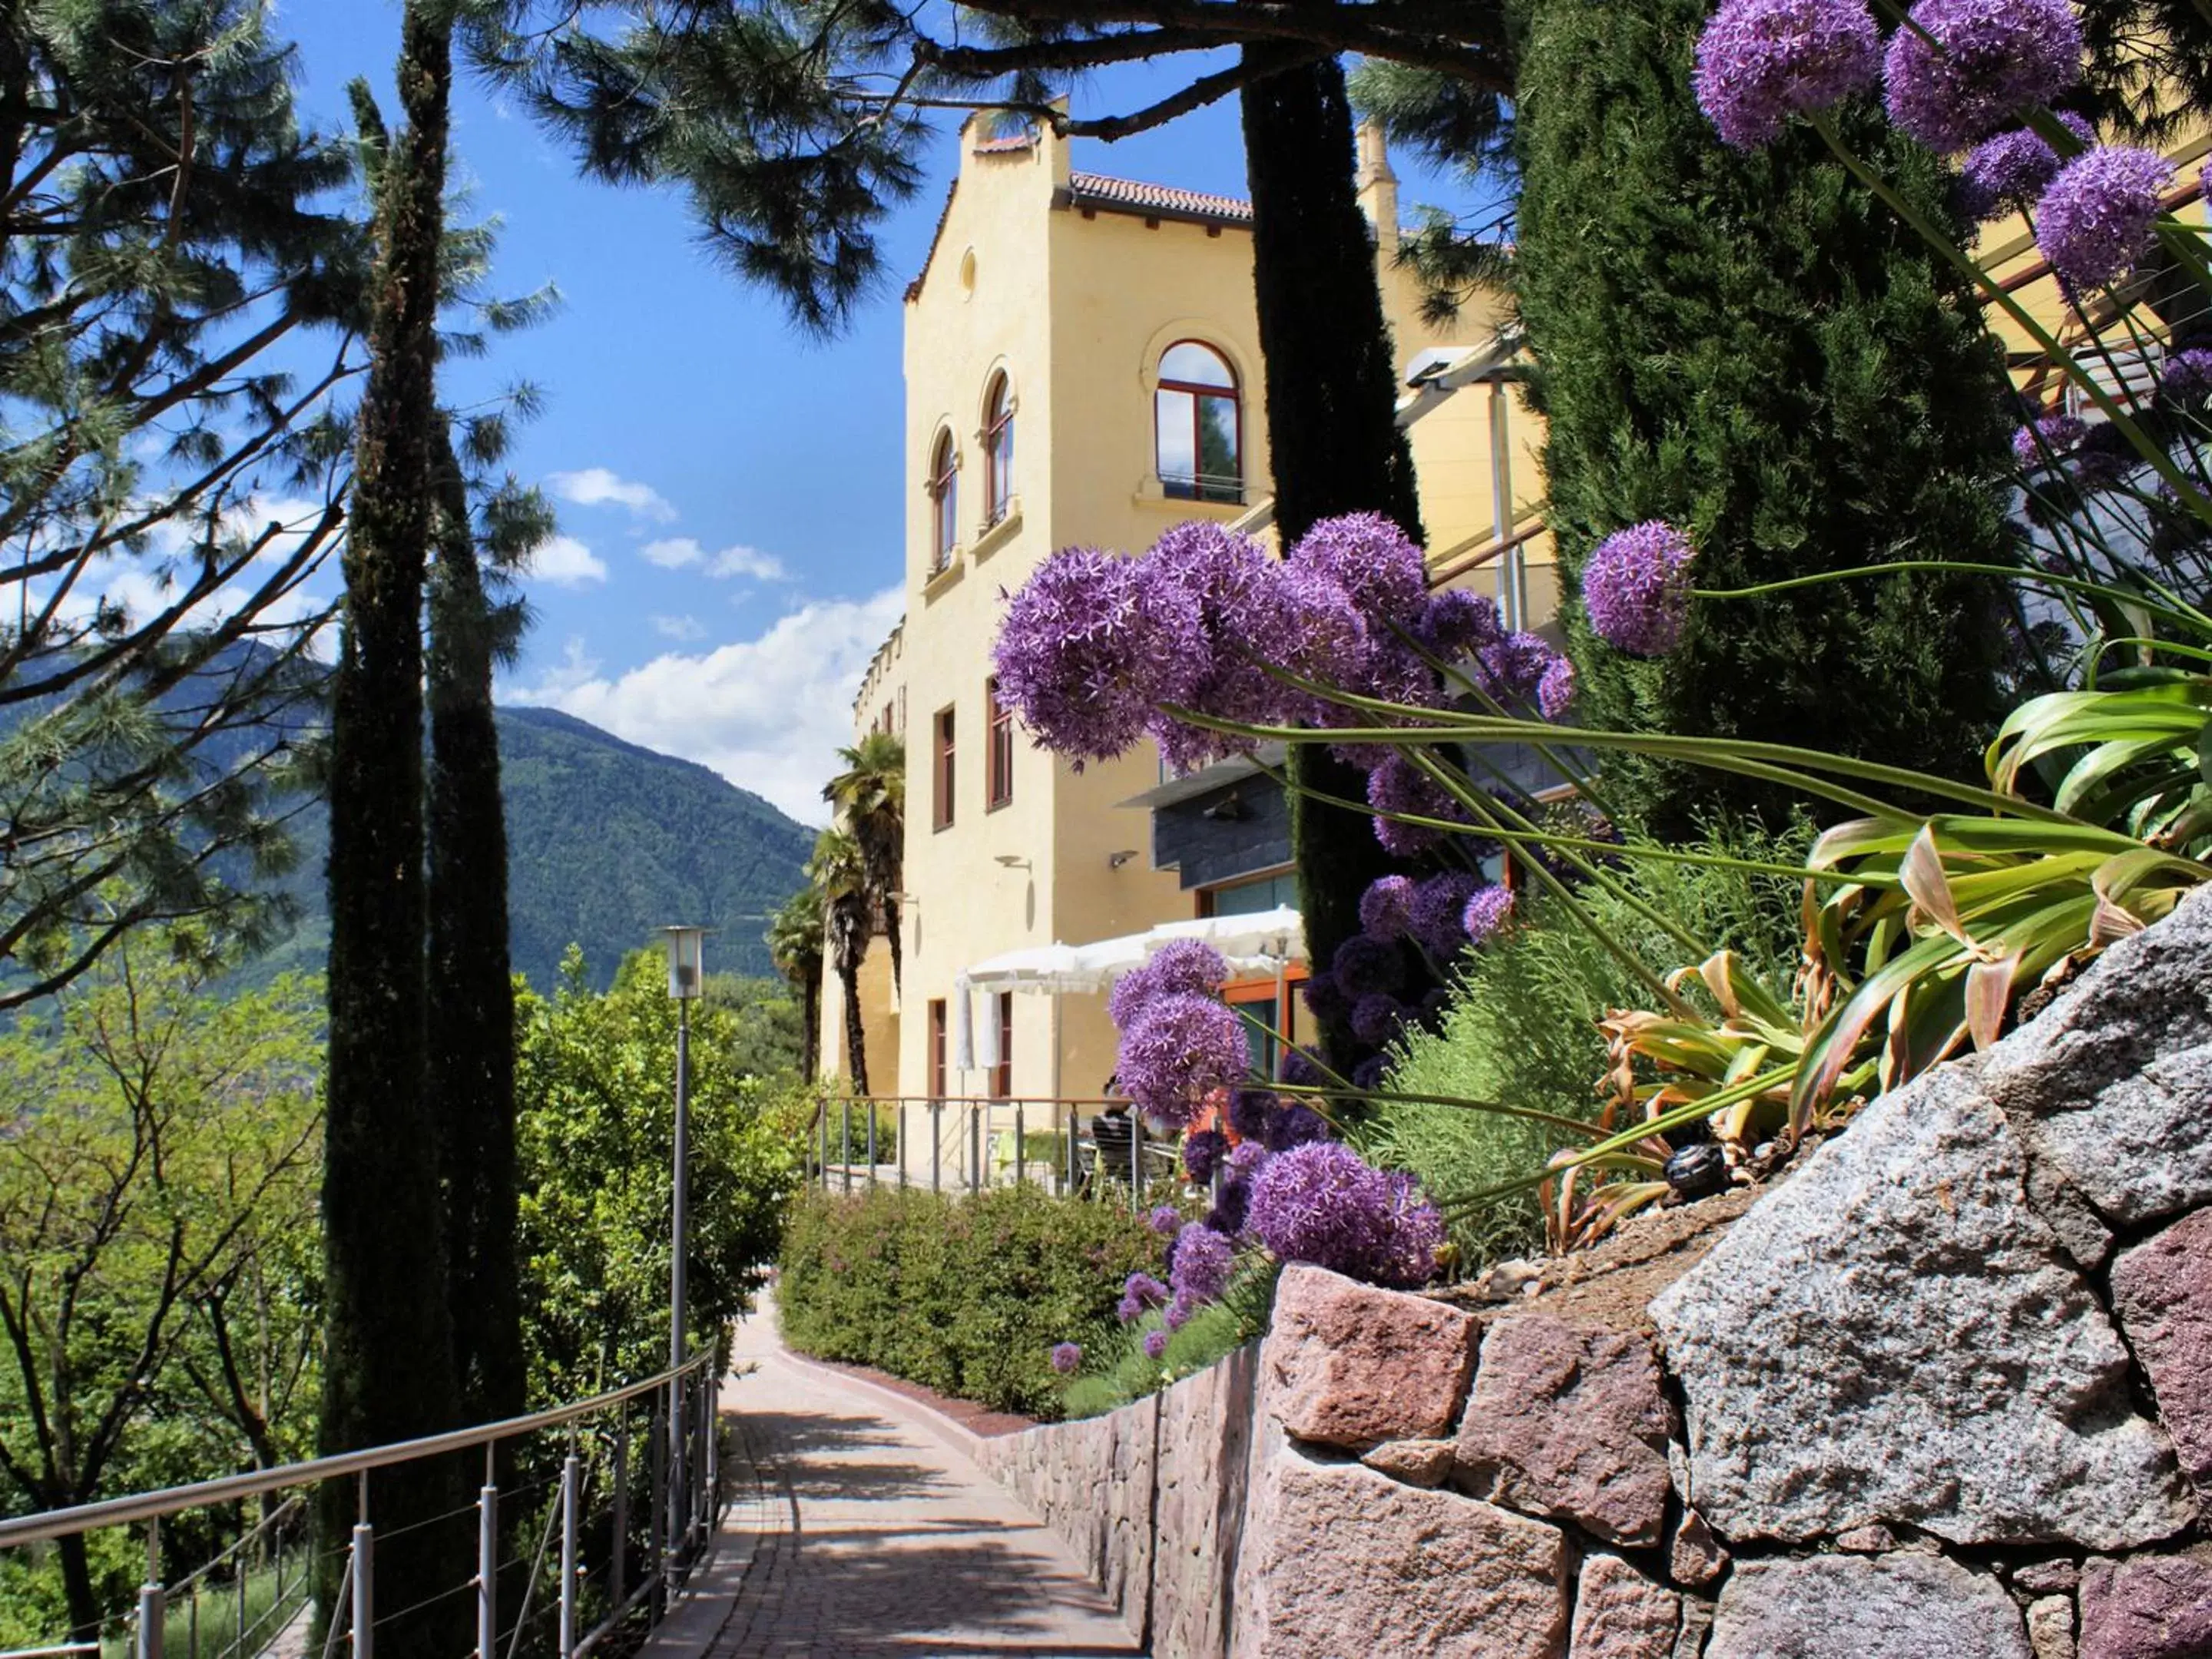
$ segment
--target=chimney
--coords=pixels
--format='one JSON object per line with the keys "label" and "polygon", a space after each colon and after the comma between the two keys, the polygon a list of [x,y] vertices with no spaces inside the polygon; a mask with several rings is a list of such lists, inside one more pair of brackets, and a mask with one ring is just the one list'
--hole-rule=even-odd
{"label": "chimney", "polygon": [[1399,242],[1397,180],[1389,163],[1384,133],[1381,125],[1370,119],[1361,122],[1357,132],[1358,172],[1356,180],[1358,205],[1374,228],[1379,251],[1386,258],[1395,255]]}

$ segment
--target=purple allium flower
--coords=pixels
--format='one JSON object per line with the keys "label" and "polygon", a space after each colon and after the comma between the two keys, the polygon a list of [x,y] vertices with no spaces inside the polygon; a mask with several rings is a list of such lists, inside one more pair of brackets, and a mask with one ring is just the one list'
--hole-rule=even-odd
{"label": "purple allium flower", "polygon": [[1242,1020],[1224,1005],[1207,996],[1182,993],[1157,997],[1121,1035],[1116,1075],[1129,1097],[1158,1123],[1176,1127],[1187,1121],[1209,1090],[1236,1085],[1249,1073],[1251,1063],[1249,1042]]}
{"label": "purple allium flower", "polygon": [[1272,1152],[1285,1151],[1291,1147],[1328,1138],[1328,1125],[1319,1113],[1304,1105],[1294,1105],[1276,1115],[1267,1126],[1265,1146]]}
{"label": "purple allium flower", "polygon": [[2073,456],[2068,471],[2069,482],[2076,491],[2085,495],[2115,488],[2142,462],[2124,433],[2111,422],[2101,422],[2090,427]]}
{"label": "purple allium flower", "polygon": [[1304,984],[1302,994],[1308,1008],[1316,1019],[1325,1024],[1349,1018],[1352,999],[1329,973],[1314,973]]}
{"label": "purple allium flower", "polygon": [[1156,703],[1185,698],[1208,671],[1211,655],[1196,602],[1169,584],[1147,580],[1139,565],[1109,553],[1080,547],[1061,550],[1046,559],[1012,599],[994,651],[1000,695],[1045,746],[1081,763],[1120,755],[1132,746],[1145,730]]}
{"label": "purple allium flower", "polygon": [[1341,1144],[1323,1141],[1297,1147],[1273,1158],[1255,1180],[1249,1219],[1263,1243],[1281,1261],[1310,1263],[1372,1282],[1400,1285],[1420,1284],[1434,1271],[1436,1248],[1442,1241],[1441,1219],[1407,1179],[1376,1170]]}
{"label": "purple allium flower", "polygon": [[1467,589],[1448,589],[1431,594],[1408,630],[1427,650],[1449,661],[1474,654],[1498,639],[1503,632],[1498,608],[1492,599]]}
{"label": "purple allium flower", "polygon": [[1934,150],[1948,154],[1984,137],[2026,106],[2045,103],[2080,78],[2082,37],[2070,0],[1920,0],[1891,40],[1885,58],[1886,105],[1894,125]]}
{"label": "purple allium flower", "polygon": [[1148,960],[1146,966],[1159,994],[1212,994],[1231,976],[1226,960],[1216,947],[1198,939],[1173,939],[1160,947]]}
{"label": "purple allium flower", "polygon": [[1226,1161],[1226,1166],[1234,1176],[1248,1178],[1265,1164],[1268,1149],[1260,1144],[1247,1139],[1232,1148]]}
{"label": "purple allium flower", "polygon": [[1169,1304],[1164,1315],[1164,1322],[1167,1332],[1179,1331],[1187,1323],[1195,1310],[1192,1305],[1179,1297]]}
{"label": "purple allium flower", "polygon": [[1218,1301],[1225,1288],[1234,1263],[1231,1243],[1227,1237],[1199,1223],[1191,1223],[1177,1236],[1175,1267],[1171,1278],[1176,1300],[1198,1304]]}
{"label": "purple allium flower", "polygon": [[1420,551],[1395,523],[1376,513],[1341,515],[1317,521],[1290,551],[1289,563],[1328,577],[1348,597],[1365,623],[1371,641],[1389,634],[1393,628],[1411,628],[1427,599],[1426,568]]}
{"label": "purple allium flower", "polygon": [[1403,956],[1395,945],[1384,944],[1363,933],[1352,935],[1340,945],[1332,960],[1331,974],[1347,995],[1357,999],[1395,989],[1403,982]]}
{"label": "purple allium flower", "polygon": [[1062,1342],[1052,1347],[1049,1357],[1052,1368],[1055,1372],[1063,1375],[1073,1374],[1079,1367],[1083,1358],[1083,1348],[1074,1342]]}
{"label": "purple allium flower", "polygon": [[1478,684],[1492,697],[1501,704],[1521,704],[1535,694],[1559,657],[1553,648],[1539,635],[1524,631],[1510,634],[1485,649],[1479,659]]}
{"label": "purple allium flower", "polygon": [[1771,142],[1790,114],[1817,112],[1873,84],[1879,69],[1879,31],[1864,0],[1724,0],[1698,38],[1693,84],[1698,104],[1728,143],[1742,149],[1756,149]]}
{"label": "purple allium flower", "polygon": [[1147,1358],[1156,1361],[1163,1358],[1170,1340],[1170,1334],[1164,1329],[1156,1328],[1146,1333],[1142,1340],[1142,1350]]}
{"label": "purple allium flower", "polygon": [[1546,720],[1556,721],[1563,718],[1572,708],[1576,688],[1576,673],[1572,662],[1563,654],[1555,658],[1540,680],[1537,690],[1537,702],[1540,712]]}
{"label": "purple allium flower", "polygon": [[2016,463],[2024,469],[2033,469],[2045,465],[2051,459],[2066,455],[2079,447],[2089,430],[2085,422],[2072,415],[2061,412],[2045,416],[2019,428],[2012,437],[2012,448]]}
{"label": "purple allium flower", "polygon": [[2162,196],[2174,179],[2174,168],[2154,150],[2119,146],[2095,148],[2065,163],[2036,207],[2039,247],[2060,278],[2080,290],[2100,286],[2124,273],[2151,248]]}
{"label": "purple allium flower", "polygon": [[1405,937],[1413,887],[1413,880],[1405,875],[1387,875],[1377,879],[1363,893],[1358,905],[1362,929],[1370,939],[1389,944]]}
{"label": "purple allium flower", "polygon": [[1376,994],[1361,997],[1354,1006],[1350,1022],[1353,1035],[1362,1042],[1377,1048],[1394,1040],[1407,1013],[1405,1005],[1387,994]]}
{"label": "purple allium flower", "polygon": [[1419,943],[1434,955],[1448,958],[1456,956],[1466,942],[1464,918],[1467,907],[1480,884],[1473,875],[1455,870],[1425,879],[1418,885],[1410,911],[1411,930]]}
{"label": "purple allium flower", "polygon": [[1267,1090],[1243,1088],[1231,1091],[1226,1113],[1229,1127],[1243,1141],[1264,1139],[1268,1122],[1277,1111],[1279,1104],[1277,1097]]}
{"label": "purple allium flower", "polygon": [[[1188,1181],[1201,1187],[1210,1183],[1216,1166],[1229,1149],[1228,1138],[1215,1129],[1196,1131],[1187,1136],[1182,1149],[1182,1163]],[[1164,1206],[1154,1213],[1155,1230],[1172,1232],[1181,1227],[1182,1217],[1170,1207]],[[1174,1218],[1171,1225],[1160,1229],[1158,1218],[1164,1214]]]}
{"label": "purple allium flower", "polygon": [[[1224,720],[1263,724],[1281,721],[1293,714],[1294,696],[1267,672],[1262,662],[1276,659],[1283,630],[1279,625],[1282,565],[1255,541],[1205,520],[1178,525],[1162,536],[1142,562],[1146,579],[1185,594],[1195,608],[1206,639],[1205,672],[1179,701],[1194,709]],[[1252,748],[1251,741],[1161,718],[1152,727],[1170,764],[1187,770]]]}
{"label": "purple allium flower", "polygon": [[1363,1091],[1372,1091],[1382,1087],[1389,1074],[1390,1063],[1387,1056],[1373,1055],[1358,1063],[1352,1070],[1350,1079],[1353,1087]]}
{"label": "purple allium flower", "polygon": [[1403,822],[1400,815],[1459,823],[1468,822],[1465,810],[1439,782],[1396,750],[1387,751],[1370,773],[1367,787],[1368,801],[1376,815],[1372,821],[1376,837],[1388,851],[1401,857],[1412,856],[1440,842],[1446,833],[1425,824]]}
{"label": "purple allium flower", "polygon": [[[1321,684],[1350,688],[1361,684],[1370,651],[1370,628],[1351,595],[1324,571],[1296,564],[1277,564],[1279,574],[1272,609],[1252,623],[1250,630],[1267,629],[1253,638],[1253,647],[1279,668]],[[1281,687],[1281,695],[1291,696],[1291,688]]]}
{"label": "purple allium flower", "polygon": [[1678,642],[1687,617],[1691,595],[1689,569],[1693,550],[1686,536],[1662,520],[1648,520],[1607,537],[1592,553],[1581,574],[1582,599],[1593,629],[1607,643],[1630,654],[1653,657],[1666,654]]}
{"label": "purple allium flower", "polygon": [[1164,1237],[1170,1237],[1179,1231],[1184,1224],[1184,1218],[1179,1211],[1171,1205],[1162,1205],[1155,1207],[1147,1217],[1147,1224],[1152,1231]]}
{"label": "purple allium flower", "polygon": [[2200,400],[2212,387],[2212,349],[2188,348],[2174,353],[2166,360],[2157,393],[2162,403],[2187,405]]}
{"label": "purple allium flower", "polygon": [[1112,986],[1108,997],[1108,1012],[1117,1030],[1126,1030],[1158,994],[1151,962],[1146,962],[1123,974]]}
{"label": "purple allium flower", "polygon": [[[1978,222],[2032,208],[2060,169],[2061,161],[2053,147],[2036,131],[2023,128],[1990,138],[1978,145],[1963,162],[1956,189],[1957,204],[1962,214]],[[2084,118],[2066,112],[2057,118],[2086,145],[2094,143],[2094,130]]]}
{"label": "purple allium flower", "polygon": [[1149,1273],[1137,1272],[1129,1275],[1116,1309],[1117,1316],[1123,1324],[1133,1322],[1149,1309],[1164,1304],[1169,1296],[1168,1287]]}
{"label": "purple allium flower", "polygon": [[1249,1179],[1238,1178],[1225,1182],[1218,1190],[1214,1206],[1204,1219],[1207,1227],[1227,1237],[1236,1237],[1245,1231],[1250,1189]]}
{"label": "purple allium flower", "polygon": [[1463,923],[1467,937],[1478,945],[1486,942],[1504,927],[1512,914],[1515,901],[1511,891],[1500,884],[1482,887],[1468,901],[1463,910]]}
{"label": "purple allium flower", "polygon": [[1325,1085],[1328,1079],[1318,1063],[1303,1049],[1293,1048],[1285,1050],[1279,1066],[1279,1079],[1284,1085],[1296,1087],[1318,1088]]}

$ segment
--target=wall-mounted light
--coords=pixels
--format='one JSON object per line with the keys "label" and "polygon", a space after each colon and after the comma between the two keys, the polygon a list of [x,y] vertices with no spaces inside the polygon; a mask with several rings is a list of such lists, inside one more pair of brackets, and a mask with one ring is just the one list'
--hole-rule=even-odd
{"label": "wall-mounted light", "polygon": [[1030,860],[1021,855],[1007,854],[997,854],[995,861],[1003,867],[1030,869],[1033,868]]}
{"label": "wall-mounted light", "polygon": [[1109,868],[1118,870],[1139,855],[1137,849],[1123,849],[1109,854]]}
{"label": "wall-mounted light", "polygon": [[1233,792],[1201,811],[1201,816],[1208,820],[1220,822],[1237,822],[1245,820],[1251,816],[1250,811],[1243,799],[1240,793]]}

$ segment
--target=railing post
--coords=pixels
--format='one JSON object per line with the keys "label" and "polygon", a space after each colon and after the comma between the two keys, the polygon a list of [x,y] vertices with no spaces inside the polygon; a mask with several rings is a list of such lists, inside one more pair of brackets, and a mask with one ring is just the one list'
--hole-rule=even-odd
{"label": "railing post", "polygon": [[247,1558],[241,1546],[234,1568],[236,1618],[234,1632],[234,1651],[240,1659],[244,1659],[248,1597]]}
{"label": "railing post", "polygon": [[817,1122],[818,1133],[818,1145],[817,1173],[822,1190],[826,1196],[830,1188],[829,1140],[827,1100],[818,1102]]}
{"label": "railing post", "polygon": [[1060,1109],[1065,1120],[1064,1126],[1066,1138],[1063,1194],[1073,1194],[1079,1186],[1078,1165],[1078,1140],[1079,1131],[1079,1117],[1073,1103],[1063,1103]]}
{"label": "railing post", "polygon": [[708,1491],[708,1449],[713,1437],[709,1378],[704,1367],[695,1377],[696,1402],[694,1418],[696,1426],[693,1493],[693,1516],[696,1545],[702,1548],[708,1534],[707,1518],[712,1500]]}
{"label": "railing post", "polygon": [[867,1106],[866,1148],[868,1158],[867,1187],[872,1191],[877,1183],[878,1145],[877,1137],[877,1109],[872,1099]]}
{"label": "railing post", "polygon": [[196,1577],[191,1582],[189,1593],[187,1617],[188,1653],[190,1659],[198,1659],[198,1645],[199,1607],[201,1580]]}
{"label": "railing post", "polygon": [[365,1518],[353,1528],[351,1570],[353,1659],[374,1659],[374,1528]]}
{"label": "railing post", "polygon": [[1018,1187],[1024,1182],[1026,1152],[1024,1108],[1022,1102],[1017,1100],[1015,1107],[1015,1183]]}
{"label": "railing post", "polygon": [[979,1194],[981,1188],[982,1125],[981,1108],[973,1102],[968,1104],[969,1187],[971,1196]]}
{"label": "railing post", "polygon": [[649,1570],[657,1586],[656,1597],[661,1611],[665,1611],[669,1573],[665,1530],[666,1441],[662,1418],[663,1404],[656,1402],[652,1416],[649,1489],[651,1500]]}
{"label": "railing post", "polygon": [[705,1484],[707,1494],[707,1528],[710,1534],[714,1528],[719,1512],[720,1494],[719,1429],[720,1420],[717,1379],[709,1379],[709,1407],[704,1419],[707,1425],[707,1477]]}
{"label": "railing post", "polygon": [[666,1594],[672,1601],[679,1583],[679,1561],[685,1538],[684,1510],[687,1461],[683,1377],[672,1378],[668,1391],[668,1407],[665,1509],[666,1519],[664,1565]]}
{"label": "railing post", "polygon": [[578,1565],[579,1492],[580,1471],[580,1459],[572,1449],[562,1464],[561,1491],[561,1575],[558,1647],[559,1659],[571,1659],[577,1642],[576,1601]]}
{"label": "railing post", "polygon": [[162,1659],[165,1641],[166,1598],[161,1582],[160,1545],[160,1523],[157,1517],[148,1523],[147,1543],[147,1571],[138,1595],[136,1659]]}
{"label": "railing post", "polygon": [[497,1659],[497,1612],[496,1587],[499,1565],[498,1544],[498,1489],[492,1474],[492,1448],[486,1446],[486,1481],[480,1489],[478,1503],[478,1547],[477,1613],[477,1659]]}
{"label": "railing post", "polygon": [[849,1194],[852,1188],[850,1154],[852,1148],[852,1103],[848,1097],[842,1103],[841,1142],[839,1158],[843,1192]]}
{"label": "railing post", "polygon": [[628,1493],[629,1436],[627,1401],[617,1408],[616,1435],[612,1455],[612,1552],[610,1565],[611,1607],[620,1607],[626,1600],[628,1552]]}
{"label": "railing post", "polygon": [[1132,1112],[1131,1116],[1132,1129],[1131,1142],[1131,1204],[1133,1211],[1141,1208],[1143,1182],[1142,1151],[1145,1135],[1141,1112]]}
{"label": "railing post", "polygon": [[941,1100],[933,1099],[930,1103],[931,1128],[932,1133],[931,1188],[933,1194],[941,1191]]}

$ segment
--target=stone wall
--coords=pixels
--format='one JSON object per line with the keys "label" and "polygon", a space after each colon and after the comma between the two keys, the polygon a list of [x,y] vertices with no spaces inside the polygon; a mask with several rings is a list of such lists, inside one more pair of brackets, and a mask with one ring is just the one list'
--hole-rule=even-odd
{"label": "stone wall", "polygon": [[992,1462],[1081,1552],[1158,1659],[1442,1654],[1534,1659],[2209,1659],[2212,1642],[2212,892],[2113,950],[2055,1004],[1981,1057],[1949,1065],[1874,1103],[1771,1188],[1662,1213],[1486,1301],[1379,1291],[1306,1267],[1285,1271],[1266,1343],[1124,1413],[994,1442]]}

